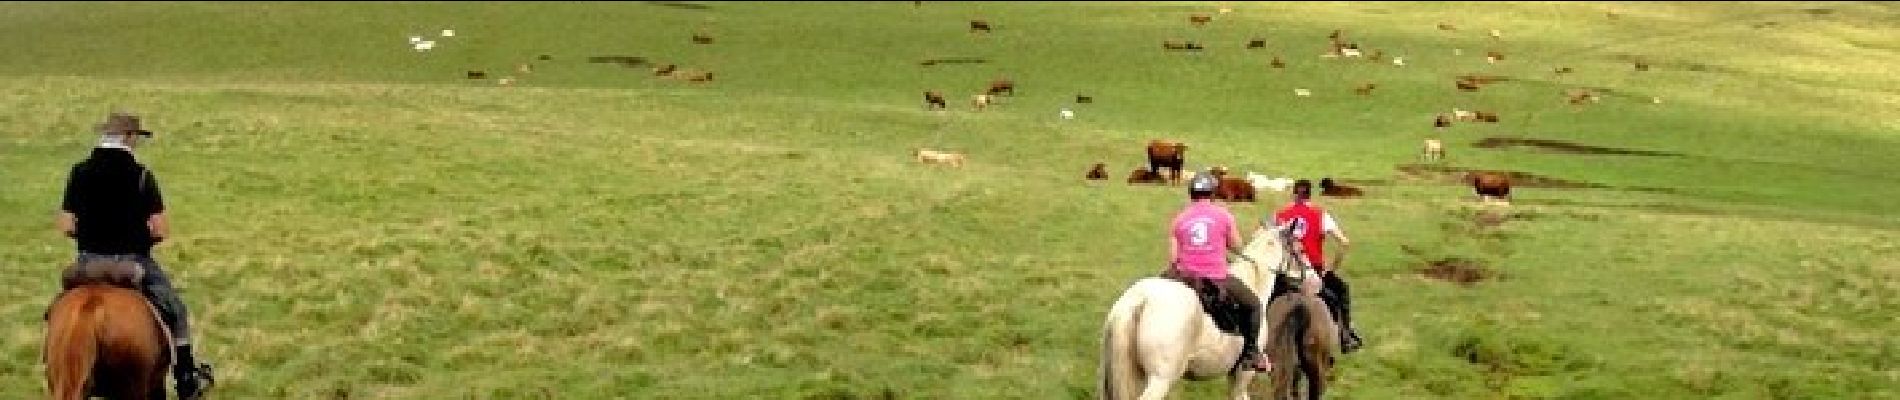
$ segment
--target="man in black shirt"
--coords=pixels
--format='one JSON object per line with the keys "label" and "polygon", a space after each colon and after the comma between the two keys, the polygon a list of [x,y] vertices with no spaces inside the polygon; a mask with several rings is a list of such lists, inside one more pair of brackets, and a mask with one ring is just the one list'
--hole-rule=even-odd
{"label": "man in black shirt", "polygon": [[152,247],[166,238],[168,231],[164,202],[155,176],[134,158],[132,151],[142,137],[149,138],[153,133],[140,128],[138,116],[114,112],[101,127],[102,139],[87,159],[74,165],[69,176],[57,225],[62,232],[76,241],[78,253],[75,266],[102,259],[132,261],[143,265],[142,291],[159,311],[173,338],[176,358],[173,370],[179,399],[200,399],[213,380],[209,364],[198,364],[193,357],[186,309],[166,275],[151,254]]}

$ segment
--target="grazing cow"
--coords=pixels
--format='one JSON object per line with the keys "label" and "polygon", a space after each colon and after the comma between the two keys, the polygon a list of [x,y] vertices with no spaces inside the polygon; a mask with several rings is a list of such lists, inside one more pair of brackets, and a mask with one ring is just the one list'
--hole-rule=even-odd
{"label": "grazing cow", "polygon": [[1204,48],[1198,42],[1192,41],[1184,41],[1168,40],[1163,43],[1164,50],[1201,50]]}
{"label": "grazing cow", "polygon": [[1104,180],[1108,178],[1105,168],[1105,163],[1096,163],[1086,174],[1085,179],[1090,180]]}
{"label": "grazing cow", "polygon": [[497,80],[497,84],[504,86],[510,86],[514,84],[515,78],[508,76],[504,76]]}
{"label": "grazing cow", "polygon": [[1566,91],[1566,96],[1570,104],[1579,105],[1589,102],[1596,102],[1600,100],[1593,90],[1585,89],[1571,89]]}
{"label": "grazing cow", "polygon": [[526,63],[518,64],[517,69],[518,73],[525,74],[530,74],[534,71],[532,65]]}
{"label": "grazing cow", "polygon": [[714,81],[714,73],[709,71],[703,72],[695,72],[684,75],[689,82],[701,83]]}
{"label": "grazing cow", "polygon": [[924,98],[926,102],[927,109],[943,109],[947,108],[947,104],[942,94],[935,91],[926,91],[924,94]]}
{"label": "grazing cow", "polygon": [[1650,64],[1643,60],[1637,60],[1633,62],[1636,71],[1646,71],[1650,69]]}
{"label": "grazing cow", "polygon": [[1422,153],[1422,158],[1428,162],[1434,162],[1441,161],[1444,157],[1444,147],[1441,140],[1434,138],[1429,138],[1424,140],[1424,147]]}
{"label": "grazing cow", "polygon": [[1181,178],[1182,169],[1184,164],[1184,153],[1187,147],[1184,143],[1156,140],[1151,140],[1146,149],[1149,162],[1149,171],[1159,175],[1161,169],[1166,168],[1171,170],[1169,177],[1170,184],[1178,183]]}
{"label": "grazing cow", "polygon": [[990,83],[988,88],[985,94],[992,95],[1006,95],[1013,96],[1014,92],[1014,85],[1013,81],[1006,79],[998,79]]}
{"label": "grazing cow", "polygon": [[991,26],[987,21],[981,20],[971,20],[969,23],[970,30],[972,33],[980,31],[983,32],[991,32]]}
{"label": "grazing cow", "polygon": [[1218,183],[1214,195],[1215,199],[1226,201],[1247,202],[1251,202],[1255,201],[1255,190],[1251,183],[1244,179],[1222,177],[1217,179]]}
{"label": "grazing cow", "polygon": [[691,37],[693,43],[698,44],[713,44],[713,38],[709,36],[702,34],[696,34]]}
{"label": "grazing cow", "polygon": [[538,60],[543,61],[548,61],[552,60],[552,55],[542,54],[537,57]]}
{"label": "grazing cow", "polygon": [[1455,31],[1458,29],[1454,25],[1447,23],[1441,23],[1443,22],[1437,24],[1437,28],[1440,30],[1449,31]]}
{"label": "grazing cow", "polygon": [[1467,175],[1467,179],[1480,201],[1494,199],[1509,202],[1511,183],[1508,175],[1489,171],[1477,171]]}
{"label": "grazing cow", "polygon": [[1265,48],[1267,45],[1266,40],[1257,38],[1249,40],[1246,46],[1247,49],[1256,49]]}
{"label": "grazing cow", "polygon": [[1456,81],[1456,86],[1460,91],[1474,92],[1479,90],[1480,86],[1475,82],[1464,79],[1460,79]]}
{"label": "grazing cow", "polygon": [[1075,100],[1075,102],[1079,104],[1089,104],[1093,102],[1093,97],[1089,96],[1077,94]]}
{"label": "grazing cow", "polygon": [[1438,114],[1434,119],[1433,123],[1433,127],[1440,129],[1447,128],[1451,126],[1451,121],[1446,115],[1442,114]]}
{"label": "grazing cow", "polygon": [[958,153],[918,148],[914,153],[917,161],[926,164],[943,164],[958,168],[962,167],[965,160],[965,155]]}
{"label": "grazing cow", "polygon": [[1286,67],[1286,63],[1277,55],[1272,58],[1269,64],[1271,68],[1282,69]]}
{"label": "grazing cow", "polygon": [[1479,122],[1497,123],[1499,119],[1495,113],[1482,111],[1473,111],[1473,119]]}
{"label": "grazing cow", "polygon": [[1329,177],[1321,179],[1319,185],[1322,196],[1349,198],[1359,197],[1363,196],[1363,190],[1354,187],[1337,184]]}
{"label": "grazing cow", "polygon": [[1565,74],[1574,72],[1574,69],[1570,67],[1560,67],[1553,72],[1559,74]]}
{"label": "grazing cow", "polygon": [[1383,50],[1376,49],[1366,58],[1372,62],[1383,62],[1385,56]]}
{"label": "grazing cow", "polygon": [[1354,91],[1359,95],[1365,96],[1366,95],[1370,95],[1375,88],[1377,87],[1376,83],[1366,83],[1355,87]]}
{"label": "grazing cow", "polygon": [[486,75],[485,71],[475,70],[471,70],[466,72],[466,79],[486,79]]}
{"label": "grazing cow", "polygon": [[974,109],[980,111],[984,109],[992,103],[992,95],[986,94],[977,94],[979,95],[974,95],[972,101]]}
{"label": "grazing cow", "polygon": [[668,76],[673,74],[678,69],[677,65],[673,64],[668,64],[654,68],[654,76]]}
{"label": "grazing cow", "polygon": [[1504,55],[1498,51],[1488,51],[1486,57],[1487,62],[1495,63],[1504,59]]}
{"label": "grazing cow", "polygon": [[1454,118],[1458,121],[1462,121],[1466,122],[1473,121],[1475,117],[1475,113],[1471,111],[1455,108],[1452,110]]}
{"label": "grazing cow", "polygon": [[1211,16],[1203,14],[1194,14],[1189,17],[1190,23],[1196,26],[1203,26],[1207,23],[1211,21]]}
{"label": "grazing cow", "polygon": [[1126,180],[1130,184],[1157,183],[1165,182],[1161,176],[1148,169],[1142,168],[1134,168]]}

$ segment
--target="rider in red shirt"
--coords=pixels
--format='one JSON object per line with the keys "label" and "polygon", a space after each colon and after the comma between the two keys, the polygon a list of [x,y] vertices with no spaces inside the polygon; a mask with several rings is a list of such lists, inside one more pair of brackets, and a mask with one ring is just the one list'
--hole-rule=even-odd
{"label": "rider in red shirt", "polygon": [[1310,203],[1313,184],[1308,180],[1297,180],[1292,187],[1293,202],[1275,213],[1273,221],[1274,226],[1289,227],[1301,250],[1305,264],[1320,272],[1323,284],[1322,297],[1329,297],[1326,302],[1340,319],[1342,350],[1349,353],[1358,350],[1363,344],[1352,324],[1349,287],[1336,271],[1336,265],[1328,265],[1324,256],[1324,243],[1326,235],[1330,234],[1338,241],[1342,251],[1350,242],[1339,228],[1335,219],[1323,209]]}

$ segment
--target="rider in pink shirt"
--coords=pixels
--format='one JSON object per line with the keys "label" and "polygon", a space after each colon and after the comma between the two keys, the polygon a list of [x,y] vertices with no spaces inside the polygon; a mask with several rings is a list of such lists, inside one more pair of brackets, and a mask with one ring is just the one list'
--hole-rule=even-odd
{"label": "rider in pink shirt", "polygon": [[1196,175],[1188,184],[1191,203],[1173,219],[1169,238],[1171,267],[1165,275],[1198,288],[1217,288],[1240,306],[1239,330],[1243,337],[1243,347],[1239,364],[1261,372],[1270,369],[1270,360],[1257,347],[1261,308],[1258,296],[1241,281],[1229,275],[1226,255],[1230,253],[1244,257],[1238,250],[1242,243],[1234,216],[1222,205],[1213,201],[1212,196],[1218,182],[1209,172]]}

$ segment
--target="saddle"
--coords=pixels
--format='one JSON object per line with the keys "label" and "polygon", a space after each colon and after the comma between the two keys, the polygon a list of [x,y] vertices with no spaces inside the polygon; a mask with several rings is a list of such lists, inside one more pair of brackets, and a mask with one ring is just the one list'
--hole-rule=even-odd
{"label": "saddle", "polygon": [[1223,290],[1221,285],[1211,279],[1187,277],[1178,273],[1170,267],[1159,276],[1182,283],[1192,289],[1203,308],[1203,312],[1211,318],[1219,331],[1233,335],[1241,335],[1239,323],[1243,316],[1238,302],[1234,301],[1232,295]]}
{"label": "saddle", "polygon": [[67,269],[62,275],[62,290],[70,290],[76,287],[94,284],[100,284],[134,290],[141,290],[140,284],[145,272],[143,266],[136,262],[129,260],[101,259],[81,263]]}

